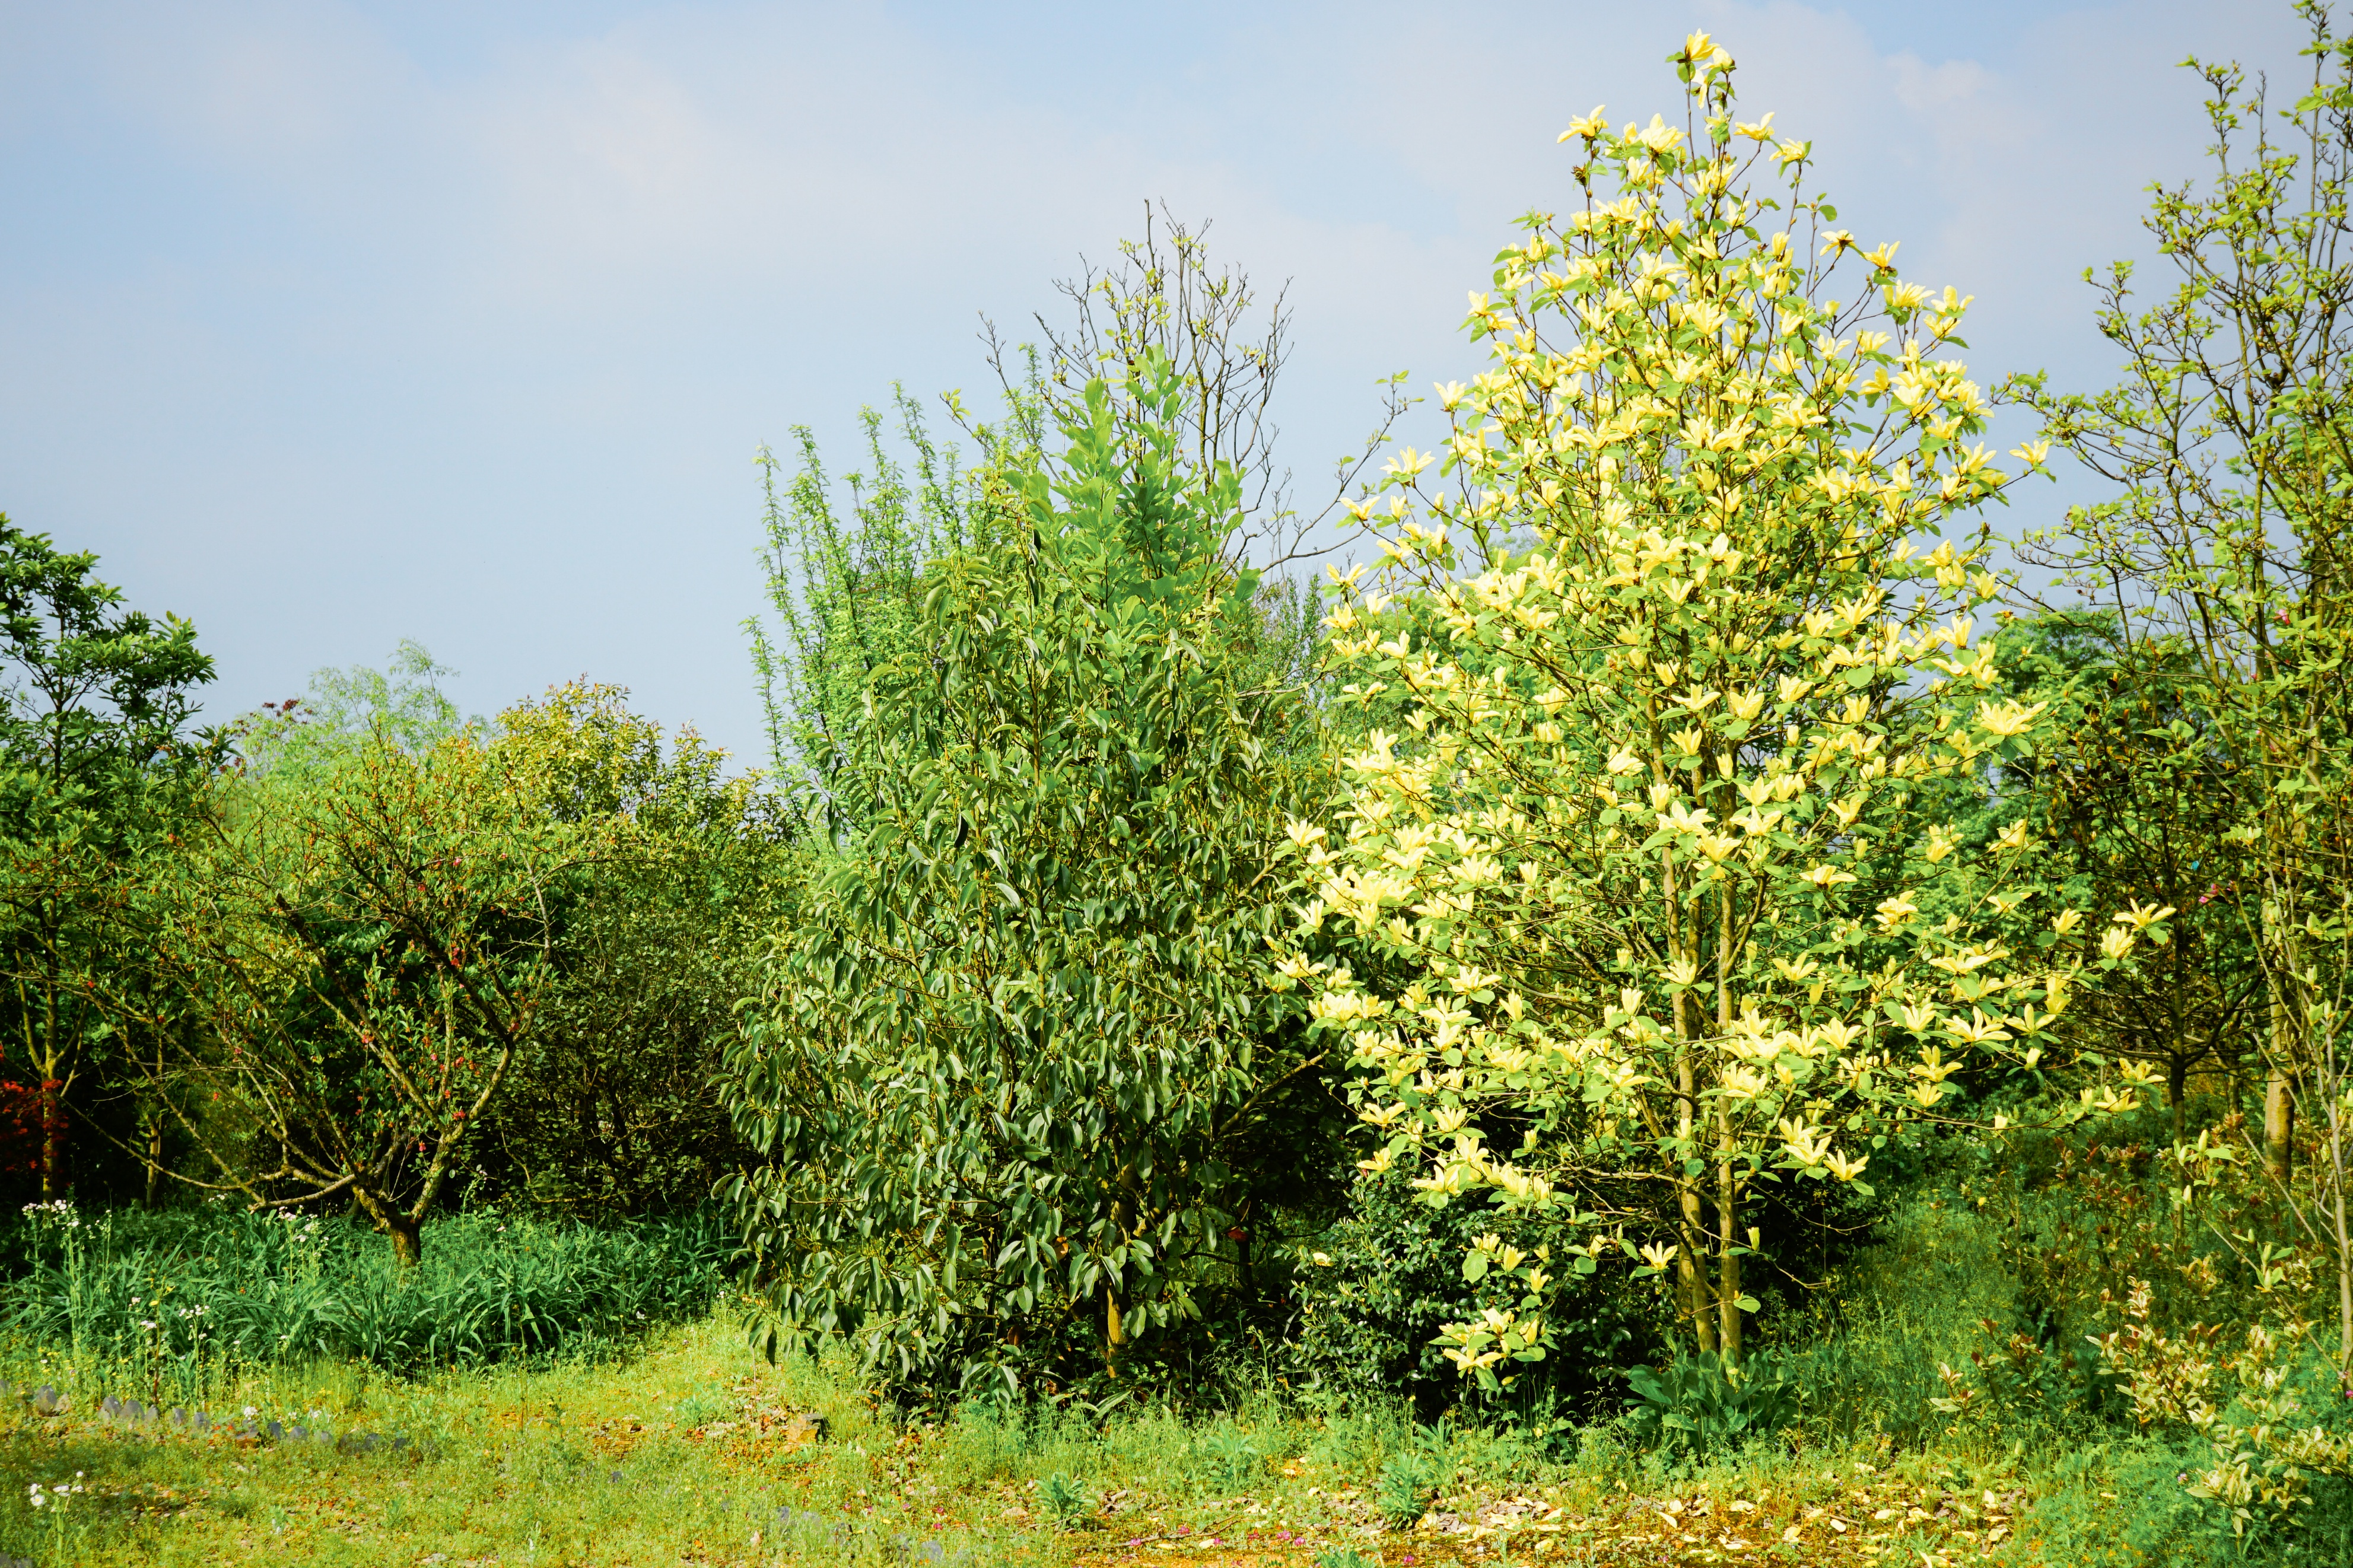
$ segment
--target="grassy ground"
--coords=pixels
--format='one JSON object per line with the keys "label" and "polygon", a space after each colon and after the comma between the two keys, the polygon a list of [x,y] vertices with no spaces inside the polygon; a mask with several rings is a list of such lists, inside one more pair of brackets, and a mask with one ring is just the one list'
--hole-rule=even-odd
{"label": "grassy ground", "polygon": [[[1417,1440],[1394,1421],[1309,1419],[1271,1406],[1196,1424],[1154,1412],[1121,1415],[1105,1426],[1008,1419],[976,1408],[934,1426],[888,1419],[846,1381],[803,1362],[772,1369],[747,1352],[723,1315],[657,1335],[641,1356],[605,1365],[452,1373],[410,1384],[344,1365],[256,1377],[213,1404],[216,1415],[412,1440],[407,1449],[343,1454],[328,1445],[130,1425],[83,1408],[44,1416],[14,1399],[0,1435],[0,1552],[43,1564],[368,1564],[1195,1563],[1231,1568],[1359,1561],[1392,1568],[1472,1564],[1778,1563],[1793,1564],[2163,1562],[2097,1524],[2122,1472],[2114,1465],[2078,1466],[2073,1478],[2026,1454],[1891,1456],[1883,1441],[1680,1468],[1589,1433],[1575,1456],[1542,1458],[1493,1436],[1458,1436],[1432,1457],[1437,1502],[1419,1526],[1396,1531],[1380,1523],[1381,1467]],[[80,1486],[62,1509],[29,1499],[58,1484]]]}
{"label": "grassy ground", "polygon": [[[1282,1390],[1211,1417],[1127,1405],[1104,1421],[976,1405],[931,1421],[892,1413],[838,1367],[766,1364],[747,1350],[720,1289],[711,1250],[687,1231],[576,1236],[493,1215],[445,1221],[424,1274],[379,1289],[382,1258],[331,1229],[227,1216],[41,1218],[13,1243],[29,1261],[4,1297],[0,1399],[0,1567],[123,1564],[1201,1564],[1205,1568],[1553,1568],[1553,1564],[2038,1565],[2221,1563],[2242,1553],[2179,1480],[2196,1458],[2107,1426],[1938,1415],[1939,1361],[1965,1364],[2014,1306],[1998,1230],[1966,1204],[1928,1201],[1891,1219],[1879,1244],[1773,1331],[1808,1396],[1800,1425],[1737,1456],[1699,1464],[1633,1447],[1609,1423],[1538,1445],[1484,1431],[1416,1429],[1398,1414],[1321,1417]],[[107,1415],[105,1394],[206,1409],[213,1429]],[[2296,1562],[2353,1561],[2315,1539]],[[49,1384],[64,1408],[42,1414],[31,1392]],[[2327,1540],[2353,1548],[2350,1508]],[[401,1376],[429,1355],[442,1371]]]}

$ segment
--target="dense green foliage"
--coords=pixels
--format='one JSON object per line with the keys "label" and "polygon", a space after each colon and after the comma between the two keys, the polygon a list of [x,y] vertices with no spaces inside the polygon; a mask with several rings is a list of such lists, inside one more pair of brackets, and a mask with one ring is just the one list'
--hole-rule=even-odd
{"label": "dense green foliage", "polygon": [[0,1119],[8,1122],[0,1168],[37,1175],[41,1194],[53,1197],[70,1185],[71,1112],[103,1098],[109,1068],[138,1031],[130,1020],[157,1000],[158,984],[125,906],[142,865],[189,816],[190,797],[216,746],[186,736],[195,689],[213,676],[188,622],[122,607],[121,592],[95,577],[96,556],[64,551],[0,517],[0,959],[8,973],[6,1043],[26,1082],[0,1083]]}
{"label": "dense green foliage", "polygon": [[1065,426],[1060,472],[1019,477],[1024,525],[1003,551],[952,552],[926,564],[919,657],[885,666],[866,689],[873,710],[836,773],[836,795],[868,803],[866,823],[816,862],[797,926],[780,940],[768,996],[732,1061],[737,1120],[767,1159],[736,1188],[756,1257],[776,1280],[778,1331],[788,1341],[841,1333],[899,1376],[969,1384],[990,1368],[1068,1383],[1198,1319],[1204,1265],[1243,1256],[1253,1211],[1296,1187],[1300,1145],[1317,1137],[1312,1089],[1324,1059],[1304,1050],[1297,1013],[1267,986],[1276,886],[1269,871],[1287,812],[1313,795],[1316,767],[1299,697],[1271,676],[1250,574],[1229,569],[1219,552],[1239,511],[1234,472],[1187,473],[1174,461],[1182,390],[1163,365],[1147,362],[1119,417],[1103,384]]}
{"label": "dense green foliage", "polygon": [[503,714],[499,746],[531,762],[531,793],[547,814],[575,827],[613,824],[612,835],[560,905],[551,955],[553,975],[534,1027],[471,1150],[493,1188],[591,1218],[680,1211],[701,1203],[748,1154],[710,1081],[734,1031],[737,1002],[755,987],[765,935],[795,894],[786,822],[752,778],[727,775],[724,756],[686,731],[666,745],[658,726],[627,710],[622,691],[574,685]]}
{"label": "dense green foliage", "polygon": [[554,979],[553,912],[600,843],[557,818],[533,811],[512,757],[470,731],[414,752],[370,734],[311,774],[231,777],[159,896],[165,958],[202,1026],[179,1034],[147,1087],[212,1167],[187,1179],[237,1191],[256,1202],[344,1196],[413,1258],[420,1224],[458,1172],[470,1138],[535,1029]]}
{"label": "dense green foliage", "polygon": [[[1364,1407],[1403,1395],[1426,1420],[1433,1420],[1465,1399],[1458,1373],[1442,1354],[1442,1328],[1478,1310],[1481,1292],[1464,1278],[1463,1261],[1482,1235],[1493,1234],[1528,1252],[1568,1240],[1567,1227],[1477,1203],[1435,1208],[1420,1201],[1401,1174],[1392,1173],[1358,1184],[1346,1214],[1317,1236],[1292,1287],[1303,1311],[1293,1361],[1310,1395],[1335,1408]],[[1551,1405],[1548,1414],[1593,1416],[1613,1410],[1625,1391],[1618,1369],[1654,1354],[1661,1336],[1649,1304],[1610,1283],[1584,1276],[1579,1289],[1556,1309],[1557,1352],[1545,1375],[1523,1374],[1511,1396],[1480,1405],[1504,1412]]]}
{"label": "dense green foliage", "polygon": [[795,430],[800,464],[780,489],[780,463],[764,449],[761,458],[765,494],[764,567],[775,624],[747,622],[774,763],[811,787],[836,828],[862,825],[874,806],[860,753],[873,743],[865,731],[879,718],[874,693],[925,652],[925,567],[936,558],[966,551],[989,552],[1000,544],[1009,510],[990,485],[991,458],[1002,461],[1008,438],[1034,452],[1034,405],[1015,400],[1008,437],[985,428],[979,433],[985,463],[980,470],[961,469],[956,450],[934,443],[919,405],[902,392],[897,400],[898,429],[912,457],[902,465],[885,445],[881,416],[870,409],[863,417],[866,464],[849,478],[849,505],[838,509],[815,437],[805,426]]}

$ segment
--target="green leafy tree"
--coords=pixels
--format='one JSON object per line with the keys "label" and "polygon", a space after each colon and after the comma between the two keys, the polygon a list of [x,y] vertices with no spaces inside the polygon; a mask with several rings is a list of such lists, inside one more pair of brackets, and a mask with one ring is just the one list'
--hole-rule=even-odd
{"label": "green leafy tree", "polygon": [[[2353,45],[2334,36],[2327,5],[2306,0],[2312,82],[2291,108],[2276,114],[2237,65],[2189,62],[2207,85],[2212,182],[2158,187],[2146,223],[2173,274],[2172,289],[2141,310],[2127,263],[2096,279],[2098,325],[2125,359],[2121,381],[2093,395],[2055,394],[2042,376],[2020,378],[2005,390],[2044,417],[2047,436],[2113,487],[2111,500],[2072,510],[2064,525],[2033,537],[2030,547],[2095,603],[2112,608],[2137,668],[2165,675],[2182,723],[2141,731],[2143,777],[2178,772],[2200,778],[2227,815],[2207,884],[2236,917],[2246,959],[2259,974],[2263,1015],[2253,1052],[2267,1086],[2259,1153],[2305,1245],[2333,1258],[2338,1367],[2353,1386],[2353,1226],[2348,1226],[2348,1118],[2353,1110],[2353,594],[2348,594],[2347,528],[2353,502]],[[2318,1161],[2301,1177],[2293,1170],[2299,1122],[2316,1126]]]}
{"label": "green leafy tree", "polygon": [[[1150,356],[1166,361],[1183,391],[1177,423],[1183,463],[1200,473],[1230,465],[1239,478],[1237,525],[1222,548],[1229,563],[1255,562],[1278,612],[1303,607],[1282,567],[1328,552],[1337,541],[1324,525],[1336,520],[1398,420],[1415,401],[1403,395],[1404,374],[1383,379],[1379,421],[1358,448],[1335,461],[1331,489],[1314,512],[1293,507],[1291,471],[1279,466],[1275,391],[1293,350],[1287,284],[1266,296],[1241,268],[1211,261],[1208,223],[1188,226],[1163,207],[1145,206],[1143,238],[1120,241],[1117,263],[1057,280],[1055,289],[1070,305],[1066,326],[1036,316],[1044,351],[1019,380],[1008,374],[1006,348],[991,324],[985,335],[1006,392],[1042,402],[1055,416],[1083,418],[1088,390],[1099,381],[1119,400]],[[1311,619],[1295,622],[1303,647],[1312,647]]]}
{"label": "green leafy tree", "polygon": [[1273,854],[1284,820],[1317,789],[1310,714],[1294,689],[1271,680],[1252,575],[1224,562],[1240,483],[1230,465],[1198,472],[1182,461],[1183,384],[1156,355],[1119,388],[1093,385],[1050,473],[1006,474],[1027,505],[1017,551],[945,555],[925,570],[919,658],[876,680],[853,767],[871,818],[818,866],[732,1061],[727,1089],[739,1128],[765,1156],[733,1189],[773,1308],[773,1343],[839,1336],[896,1379],[1068,1383],[1122,1364],[1198,1311],[1204,1274],[1236,1263],[1246,1215],[1312,1165],[1319,1056],[1303,1047],[1296,1005],[1268,988]]}
{"label": "green leafy tree", "polygon": [[459,672],[438,662],[423,645],[404,637],[382,669],[365,665],[314,670],[301,696],[262,707],[231,728],[240,764],[254,773],[289,774],[327,768],[353,749],[383,741],[415,754],[466,730],[468,719],[442,684]]}
{"label": "green leafy tree", "polygon": [[284,1206],[345,1195],[408,1264],[419,1258],[420,1228],[462,1171],[477,1131],[538,1027],[556,976],[553,952],[565,885],[602,845],[602,824],[564,823],[544,808],[526,763],[471,728],[415,751],[381,732],[338,750],[311,768],[218,778],[201,822],[155,894],[160,953],[201,1026],[179,1033],[143,1088],[167,1112],[192,1151],[174,1175],[197,1186],[240,1193],[258,1205]]}
{"label": "green leafy tree", "polygon": [[40,1142],[37,1163],[43,1197],[59,1197],[69,1184],[68,1102],[95,1046],[117,1037],[121,1011],[110,1004],[119,990],[143,990],[147,973],[136,940],[126,940],[121,911],[129,868],[171,831],[203,769],[206,745],[186,735],[195,689],[213,677],[187,621],[124,609],[121,591],[95,578],[96,555],[59,551],[47,535],[29,533],[0,515],[0,650],[13,678],[0,710],[0,910],[11,983],[11,1030],[37,1099]]}
{"label": "green leafy tree", "polygon": [[[1121,242],[1117,265],[1056,282],[1071,309],[1066,327],[1038,317],[1045,350],[1011,349],[990,324],[983,334],[1005,399],[996,424],[977,422],[958,393],[942,400],[977,449],[977,466],[963,468],[958,447],[935,440],[920,406],[901,390],[894,396],[895,444],[879,410],[863,412],[864,458],[839,497],[809,429],[793,430],[799,458],[790,476],[765,447],[760,454],[765,498],[763,569],[772,616],[747,621],[774,764],[782,777],[807,781],[835,829],[864,820],[849,761],[878,684],[916,655],[927,564],[953,552],[1002,556],[1006,571],[1019,570],[1022,504],[992,476],[1057,464],[1044,434],[1058,420],[1089,421],[1084,395],[1091,384],[1107,389],[1123,424],[1147,423],[1162,415],[1124,403],[1147,357],[1165,362],[1182,406],[1170,423],[1183,465],[1204,474],[1228,465],[1238,474],[1237,505],[1220,554],[1230,569],[1250,555],[1275,569],[1329,549],[1328,522],[1410,402],[1388,377],[1377,425],[1358,451],[1336,462],[1331,496],[1314,514],[1293,508],[1289,472],[1276,467],[1275,390],[1291,342],[1283,290],[1264,300],[1242,268],[1211,264],[1206,233],[1146,212],[1144,239]],[[1318,634],[1313,597],[1296,580],[1262,569],[1255,581],[1266,647],[1285,648],[1295,679],[1312,676]]]}
{"label": "green leafy tree", "polygon": [[2035,756],[2010,764],[2007,792],[2010,818],[2032,822],[2045,847],[2044,879],[2064,884],[2079,905],[2172,907],[2169,943],[2083,995],[2073,1024],[2098,1049],[2148,1061],[2160,1069],[2176,1139],[2188,1137],[2191,1076],[2197,1071],[2237,1073],[2241,1042],[2257,1031],[2265,1008],[2262,975],[2225,885],[2238,858],[2225,837],[2236,823],[2237,766],[2193,700],[2189,668],[2174,649],[2157,642],[2123,643],[2114,612],[2073,610],[2018,620],[2004,632],[2018,698],[2047,706],[2050,732]]}
{"label": "green leafy tree", "polygon": [[944,553],[996,549],[1015,508],[989,489],[988,477],[1008,454],[1036,447],[1025,423],[1033,411],[1017,396],[1006,435],[981,427],[982,468],[964,469],[956,448],[934,441],[919,405],[901,391],[895,405],[905,462],[892,455],[879,411],[863,412],[866,467],[848,476],[848,507],[839,505],[812,431],[794,429],[800,462],[789,480],[766,447],[759,454],[765,500],[762,566],[775,622],[746,621],[775,768],[814,787],[836,826],[862,822],[872,803],[859,795],[855,761],[874,687],[915,657],[923,623],[924,567]]}
{"label": "green leafy tree", "polygon": [[773,924],[790,916],[795,866],[789,820],[756,774],[727,774],[725,754],[683,731],[667,745],[658,724],[629,711],[620,689],[574,683],[502,714],[497,749],[517,764],[517,786],[562,824],[611,829],[604,851],[565,888],[552,957],[556,974],[512,1070],[512,1083],[489,1111],[478,1154],[491,1175],[533,1203],[598,1216],[675,1209],[702,1201],[749,1155],[709,1087],[736,1031],[735,1003],[758,987],[758,963]]}

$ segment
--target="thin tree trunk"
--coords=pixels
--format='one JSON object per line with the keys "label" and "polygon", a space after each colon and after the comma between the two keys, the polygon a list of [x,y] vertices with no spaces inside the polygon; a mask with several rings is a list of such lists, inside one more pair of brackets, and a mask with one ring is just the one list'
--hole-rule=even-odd
{"label": "thin tree trunk", "polygon": [[1699,1211],[1700,1201],[1695,1188],[1686,1181],[1683,1193],[1685,1220],[1683,1229],[1683,1239],[1677,1255],[1678,1281],[1683,1300],[1683,1313],[1693,1326],[1698,1347],[1703,1352],[1715,1352],[1718,1348],[1717,1322],[1710,1309],[1708,1279],[1699,1264],[1704,1234]]}
{"label": "thin tree trunk", "polygon": [[43,1201],[53,1201],[66,1196],[65,1163],[67,1152],[67,1132],[65,1113],[61,1099],[62,1084],[54,1078],[45,1077],[40,1086],[38,1101],[42,1132],[41,1184]]}
{"label": "thin tree trunk", "polygon": [[[53,1201],[65,1196],[64,1163],[66,1152],[66,1131],[58,1071],[61,1058],[59,1008],[54,974],[44,990],[42,1052],[36,1065],[40,1074],[38,1103],[41,1124],[40,1177],[43,1201]],[[47,921],[46,934],[49,963],[55,964],[58,942],[57,921]]]}
{"label": "thin tree trunk", "polygon": [[2340,1388],[2348,1397],[2353,1397],[2353,1236],[2348,1236],[2346,1188],[2347,1178],[2340,1104],[2336,1098],[2328,1103],[2329,1143],[2340,1321],[2339,1354]]}
{"label": "thin tree trunk", "polygon": [[1741,1314],[1741,1270],[1736,1235],[1736,1193],[1728,1115],[1724,1120],[1723,1157],[1718,1169],[1717,1205],[1720,1225],[1718,1302],[1721,1353],[1726,1364],[1737,1365],[1742,1352],[1743,1329]]}
{"label": "thin tree trunk", "polygon": [[2266,1168],[2273,1177],[2284,1183],[2292,1170],[2295,1109],[2291,1082],[2283,1064],[2274,1063],[2269,1072],[2264,1100],[2263,1151]]}
{"label": "thin tree trunk", "polygon": [[[151,1210],[158,1206],[162,1160],[164,1150],[163,1115],[151,1105],[145,1113],[148,1128],[148,1152],[145,1185],[145,1205]],[[155,1036],[156,1053],[153,1081],[159,1085],[164,1081],[165,1063],[162,1034],[159,1028]]]}
{"label": "thin tree trunk", "polygon": [[[1719,1149],[1716,1199],[1719,1226],[1718,1302],[1721,1353],[1725,1363],[1736,1366],[1741,1355],[1743,1334],[1737,1223],[1738,1193],[1735,1163],[1736,1145],[1729,1102],[1719,1099],[1717,1110]],[[1730,977],[1735,927],[1732,895],[1727,882],[1720,891],[1716,960],[1717,984],[1717,1031],[1720,1036],[1730,1036],[1733,1019]]]}
{"label": "thin tree trunk", "polygon": [[[1674,1177],[1681,1218],[1678,1274],[1687,1314],[1702,1352],[1717,1351],[1717,1333],[1704,1262],[1707,1232],[1699,1186],[1688,1173],[1688,1162],[1695,1152],[1697,1071],[1692,996],[1679,990],[1673,997],[1673,1020],[1676,1037],[1677,1144],[1686,1163]],[[1670,924],[1668,934],[1670,954],[1678,962],[1697,963],[1695,932],[1688,935],[1683,926],[1672,856],[1662,868],[1661,885]]]}
{"label": "thin tree trunk", "polygon": [[[1676,1187],[1682,1219],[1678,1269],[1686,1311],[1702,1352],[1712,1352],[1718,1349],[1718,1334],[1703,1261],[1707,1231],[1698,1184],[1684,1171],[1677,1172]],[[1677,1062],[1678,1141],[1680,1147],[1691,1151],[1695,1138],[1696,1084],[1694,1054],[1689,1044],[1685,995],[1676,996],[1676,1019],[1680,1038]]]}

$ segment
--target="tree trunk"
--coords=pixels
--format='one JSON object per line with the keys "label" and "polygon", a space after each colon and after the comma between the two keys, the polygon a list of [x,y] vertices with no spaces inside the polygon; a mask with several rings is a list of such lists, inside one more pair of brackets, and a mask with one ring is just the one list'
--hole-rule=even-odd
{"label": "tree trunk", "polygon": [[1683,1228],[1684,1238],[1677,1252],[1678,1279],[1683,1300],[1684,1313],[1691,1321],[1700,1352],[1712,1353],[1718,1349],[1717,1323],[1709,1297],[1708,1279],[1701,1265],[1701,1243],[1704,1234],[1698,1221],[1699,1202],[1696,1192],[1686,1182],[1683,1194],[1688,1222]]}
{"label": "tree trunk", "polygon": [[1741,1356],[1743,1331],[1741,1310],[1740,1258],[1736,1246],[1736,1188],[1731,1153],[1732,1137],[1728,1115],[1724,1121],[1723,1158],[1718,1169],[1719,1275],[1717,1306],[1720,1317],[1720,1353],[1727,1366],[1737,1366]]}
{"label": "tree trunk", "polygon": [[2186,1083],[2189,1058],[2179,1051],[2168,1053],[2168,1074],[2166,1088],[2167,1102],[2172,1115],[2173,1136],[2179,1142],[2186,1137]]}
{"label": "tree trunk", "polygon": [[2353,1398],[2353,1233],[2349,1233],[2347,1203],[2348,1180],[2340,1100],[2331,1098],[2327,1106],[2329,1130],[2328,1149],[2331,1174],[2339,1318],[2338,1370],[2341,1394]]}
{"label": "tree trunk", "polygon": [[[1737,1145],[1727,1101],[1717,1100],[1719,1157],[1716,1200],[1719,1234],[1718,1298],[1720,1352],[1726,1366],[1737,1366],[1742,1348],[1740,1260],[1736,1248],[1737,1187],[1734,1162]],[[1735,937],[1733,898],[1728,881],[1722,886],[1719,899],[1715,959],[1717,1002],[1716,1032],[1720,1037],[1731,1034],[1734,1017],[1730,982]],[[1719,800],[1728,818],[1730,802]]]}
{"label": "tree trunk", "polygon": [[67,1124],[61,1095],[63,1085],[54,1078],[45,1078],[38,1091],[42,1137],[41,1169],[41,1187],[43,1201],[53,1201],[68,1195],[65,1165],[67,1152]]}
{"label": "tree trunk", "polygon": [[2283,1065],[2274,1065],[2269,1073],[2264,1100],[2263,1149],[2266,1169],[2273,1177],[2284,1183],[2292,1169],[2295,1110],[2291,1083]]}
{"label": "tree trunk", "polygon": [[421,1218],[413,1213],[404,1212],[387,1198],[369,1190],[365,1184],[354,1182],[352,1188],[354,1202],[375,1228],[390,1239],[396,1261],[405,1270],[421,1263]]}
{"label": "tree trunk", "polygon": [[[1681,1215],[1678,1276],[1684,1299],[1684,1306],[1702,1352],[1717,1350],[1717,1330],[1704,1263],[1706,1229],[1699,1185],[1687,1174],[1679,1173],[1676,1180]],[[1677,1070],[1680,1102],[1678,1120],[1681,1147],[1691,1149],[1694,1138],[1695,1068],[1687,1047],[1681,1054]],[[1683,998],[1677,997],[1679,1024]]]}
{"label": "tree trunk", "polygon": [[[30,1063],[41,1075],[37,1099],[41,1125],[40,1175],[42,1200],[54,1201],[68,1195],[64,1169],[68,1137],[61,1095],[66,1086],[58,1075],[62,1061],[60,1009],[54,977],[44,990],[40,1037]],[[46,921],[47,949],[53,956],[57,942],[57,921]]]}
{"label": "tree trunk", "polygon": [[[152,1210],[158,1206],[162,1159],[164,1149],[164,1116],[152,1102],[144,1113],[148,1133],[148,1152],[145,1185],[145,1206]],[[164,1045],[162,1032],[159,1027],[154,1034],[155,1056],[153,1083],[161,1085],[165,1079]]]}

